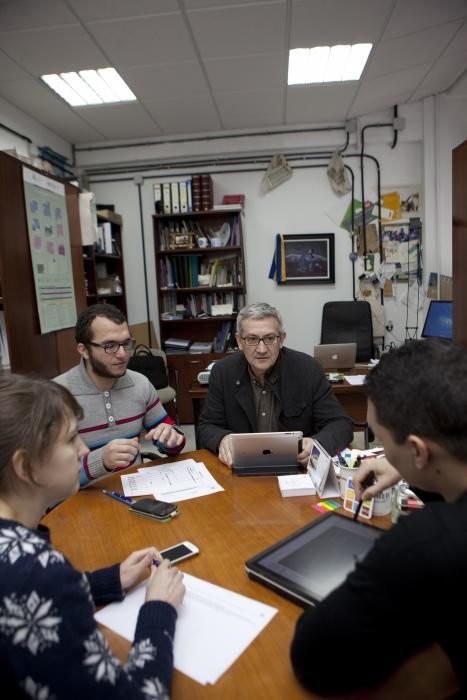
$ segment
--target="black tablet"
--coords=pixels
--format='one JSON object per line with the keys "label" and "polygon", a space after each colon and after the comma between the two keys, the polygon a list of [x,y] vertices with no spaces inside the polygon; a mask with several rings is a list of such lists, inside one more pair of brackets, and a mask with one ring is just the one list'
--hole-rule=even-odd
{"label": "black tablet", "polygon": [[246,561],[245,566],[249,576],[297,603],[303,606],[315,605],[345,580],[346,576],[354,567],[356,562],[362,559],[381,535],[382,530],[335,513],[331,512],[305,526],[291,535]]}

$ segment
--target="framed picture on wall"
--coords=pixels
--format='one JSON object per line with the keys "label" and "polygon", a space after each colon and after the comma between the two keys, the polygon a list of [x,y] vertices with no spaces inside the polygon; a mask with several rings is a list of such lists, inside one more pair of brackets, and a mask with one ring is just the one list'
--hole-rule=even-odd
{"label": "framed picture on wall", "polygon": [[282,258],[283,264],[282,268],[283,274],[280,284],[327,283],[335,282],[334,253],[334,233],[327,234],[286,234],[282,236],[283,245]]}

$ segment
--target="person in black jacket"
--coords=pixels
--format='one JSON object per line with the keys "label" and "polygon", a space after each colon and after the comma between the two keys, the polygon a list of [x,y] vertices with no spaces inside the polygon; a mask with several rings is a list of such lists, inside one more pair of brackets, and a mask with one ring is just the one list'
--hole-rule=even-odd
{"label": "person in black jacket", "polygon": [[[451,662],[465,697],[467,692],[467,668],[465,662],[465,641],[459,632],[467,627],[467,409],[467,349],[435,339],[409,342],[384,356],[367,377],[368,421],[376,436],[382,441],[389,464],[410,484],[443,497],[443,501],[429,503],[421,510],[399,519],[396,525],[380,537],[371,550],[344,582],[314,608],[308,609],[298,621],[291,649],[292,665],[299,680],[307,689],[322,696],[356,692],[382,682],[407,659],[437,643]],[[388,470],[384,469],[375,476],[384,482]],[[344,649],[339,655],[336,674],[336,652]],[[357,493],[365,492],[360,484]]]}
{"label": "person in black jacket", "polygon": [[346,447],[352,439],[352,423],[337,400],[320,365],[307,354],[283,347],[286,336],[279,311],[266,303],[257,303],[244,308],[238,313],[236,338],[240,351],[216,362],[211,372],[207,401],[198,426],[200,444],[218,455],[221,461],[232,467],[229,435],[234,433],[300,430],[304,433],[303,450],[298,456],[298,461],[306,466],[314,438],[333,456],[338,449]]}

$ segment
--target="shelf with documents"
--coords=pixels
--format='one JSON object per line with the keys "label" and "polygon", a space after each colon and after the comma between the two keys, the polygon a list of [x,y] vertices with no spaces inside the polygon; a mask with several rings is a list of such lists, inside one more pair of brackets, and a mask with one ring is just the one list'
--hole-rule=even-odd
{"label": "shelf with documents", "polygon": [[103,211],[97,211],[98,228],[98,242],[93,245],[83,246],[83,259],[86,293],[86,300],[88,305],[99,303],[110,303],[116,306],[126,315],[126,305],[124,271],[122,251],[122,217],[118,214],[107,210]]}
{"label": "shelf with documents", "polygon": [[[187,393],[189,387],[200,371],[204,370],[210,362],[224,356],[227,351],[235,347],[235,324],[237,313],[246,304],[245,268],[243,230],[243,210],[234,206],[230,209],[187,212],[172,214],[157,214],[153,216],[155,256],[160,336],[161,345],[167,352],[169,374],[178,377],[177,405],[181,422],[193,422],[192,405]],[[200,353],[181,351],[175,344],[185,340],[188,346],[195,342],[207,344],[213,350]]]}
{"label": "shelf with documents", "polygon": [[192,341],[213,341],[223,324],[235,318],[238,311],[245,303],[245,271],[243,247],[243,213],[237,207],[230,210],[215,210],[166,215],[154,215],[155,257],[161,343],[164,344],[168,337],[178,335],[177,326],[183,329],[183,335]]}

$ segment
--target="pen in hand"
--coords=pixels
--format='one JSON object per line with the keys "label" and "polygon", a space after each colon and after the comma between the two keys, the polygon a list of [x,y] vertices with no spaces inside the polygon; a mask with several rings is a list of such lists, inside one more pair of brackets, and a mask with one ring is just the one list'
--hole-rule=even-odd
{"label": "pen in hand", "polygon": [[[372,471],[370,471],[362,483],[362,487],[365,489],[372,485],[375,481],[375,473]],[[353,520],[357,520],[363,503],[363,499],[358,501],[356,510],[353,516]]]}

